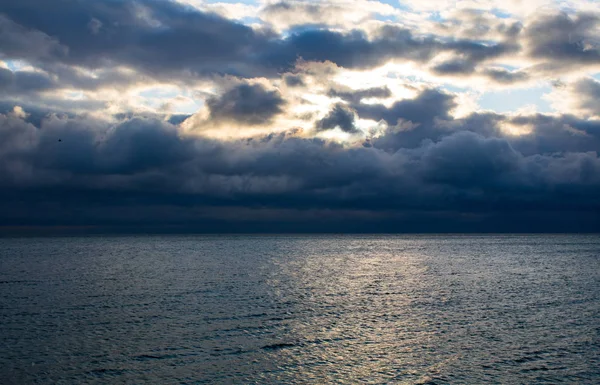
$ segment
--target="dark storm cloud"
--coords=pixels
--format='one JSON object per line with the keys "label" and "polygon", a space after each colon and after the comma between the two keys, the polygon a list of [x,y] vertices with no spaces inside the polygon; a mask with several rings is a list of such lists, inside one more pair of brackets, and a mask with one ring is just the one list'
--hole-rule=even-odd
{"label": "dark storm cloud", "polygon": [[436,120],[451,120],[450,112],[456,105],[452,95],[433,89],[423,90],[415,99],[407,99],[398,101],[389,107],[379,104],[354,104],[353,106],[359,117],[376,121],[383,120],[387,123],[389,127],[386,134],[373,140],[373,145],[388,150],[396,150],[403,147],[416,147],[425,139],[437,140],[446,130],[437,128]]}
{"label": "dark storm cloud", "polygon": [[[422,145],[423,141],[431,140],[436,141],[451,134],[461,132],[472,132],[485,137],[503,137],[518,151],[527,156],[539,154],[549,155],[554,153],[598,151],[600,147],[600,122],[593,119],[589,120],[571,115],[554,116],[541,114],[509,116],[495,113],[475,113],[460,119],[454,119],[449,112],[457,105],[454,96],[437,90],[430,89],[424,91],[414,99],[400,100],[390,107],[374,104],[361,104],[353,105],[360,117],[374,120],[384,119],[389,126],[383,135],[369,140],[369,144],[387,151],[396,151],[402,148],[412,148]],[[505,136],[503,126],[511,125],[530,133],[516,136]]]}
{"label": "dark storm cloud", "polygon": [[[274,134],[261,138],[228,142],[182,136],[172,124],[152,119],[130,118],[117,125],[78,117],[48,115],[39,126],[31,125],[18,114],[8,113],[2,116],[0,158],[3,185],[8,189],[29,187],[43,192],[49,183],[52,188],[75,194],[80,189],[110,196],[126,192],[143,196],[151,191],[161,204],[177,205],[191,202],[211,204],[258,205],[304,209],[308,207],[341,207],[374,210],[441,208],[447,205],[454,210],[508,205],[543,204],[551,208],[593,203],[588,196],[598,185],[598,123],[568,116],[556,117],[538,115],[513,118],[492,114],[474,115],[455,121],[447,114],[453,103],[451,96],[434,90],[426,90],[415,99],[398,102],[386,111],[391,121],[402,119],[416,123],[412,128],[404,131],[396,127],[374,141],[370,148],[350,148],[316,139],[302,139],[291,133]],[[504,137],[497,126],[506,122],[535,128],[531,134],[518,137]],[[571,195],[587,197],[587,202],[555,202],[551,189],[557,186]],[[429,105],[431,114],[426,114],[423,105]]]}
{"label": "dark storm cloud", "polygon": [[354,133],[358,131],[355,125],[355,112],[343,103],[337,103],[325,117],[316,122],[315,126],[319,131],[323,131],[338,128],[347,133]]}
{"label": "dark storm cloud", "polygon": [[[449,226],[434,229],[459,231],[466,217],[487,225],[487,230],[510,229],[527,230],[544,229],[554,220],[558,229],[600,230],[600,121],[572,115],[504,115],[487,112],[456,119],[451,115],[458,102],[452,94],[428,88],[412,99],[399,100],[391,105],[366,103],[364,99],[392,97],[388,87],[354,90],[336,86],[326,94],[343,100],[314,125],[317,131],[336,129],[355,134],[357,118],[374,120],[387,129],[366,134],[364,147],[307,137],[301,129],[230,141],[185,135],[177,125],[188,117],[130,112],[100,119],[62,111],[103,109],[108,102],[96,100],[52,100],[49,91],[64,88],[91,90],[109,86],[118,90],[152,76],[181,84],[191,76],[233,74],[242,77],[266,76],[284,80],[287,87],[305,87],[303,75],[289,73],[299,58],[309,61],[330,61],[342,67],[366,69],[396,58],[425,64],[440,52],[452,58],[433,69],[440,74],[482,75],[504,85],[526,80],[530,74],[485,67],[488,61],[520,52],[517,44],[416,35],[409,30],[388,25],[367,34],[359,30],[341,32],[307,25],[280,36],[266,29],[259,30],[170,1],[82,1],[0,0],[0,53],[2,59],[25,59],[44,72],[0,70],[0,224],[97,224],[198,225],[226,229],[232,223],[239,225],[242,212],[254,225],[267,217],[274,224],[294,224],[301,216],[317,227],[335,217],[341,229],[372,227],[381,231],[411,228],[397,223],[421,224],[421,229],[446,221]],[[547,60],[553,65],[597,63],[599,50],[590,32],[597,23],[595,15],[544,15],[521,32],[521,25],[498,27],[506,36],[519,37],[531,56]],[[233,122],[257,126],[269,124],[285,109],[287,103],[277,89],[226,78],[237,83],[205,101],[210,118],[224,126]],[[588,79],[570,86],[582,110],[597,116],[598,82]],[[519,136],[505,134],[506,125],[530,132]],[[493,32],[491,28],[474,28],[473,40],[478,31]],[[136,71],[119,72],[121,64]],[[348,224],[347,217],[363,219]]]}
{"label": "dark storm cloud", "polygon": [[[76,117],[50,115],[37,127],[25,121],[18,112],[0,115],[0,173],[1,223],[39,222],[44,215],[36,216],[34,207],[40,212],[52,212],[54,223],[165,223],[194,223],[185,210],[211,210],[217,219],[235,208],[258,210],[269,209],[277,220],[294,222],[285,210],[359,210],[385,216],[400,212],[412,213],[413,219],[432,220],[440,213],[457,221],[466,214],[483,218],[510,213],[517,219],[525,209],[536,218],[553,214],[557,219],[563,212],[581,213],[581,218],[600,209],[600,160],[596,149],[587,151],[564,147],[562,152],[523,152],[524,143],[488,129],[468,128],[487,124],[494,126],[508,118],[500,116],[482,115],[459,121],[450,121],[457,127],[440,127],[430,118],[412,116],[423,124],[430,123],[429,132],[434,139],[425,139],[411,147],[408,138],[395,138],[396,149],[390,152],[377,141],[370,147],[349,147],[317,139],[301,138],[290,132],[228,142],[182,135],[175,126],[159,120],[134,118],[115,124]],[[429,91],[412,101],[413,106],[442,97]],[[531,118],[549,126],[553,117],[540,116]],[[539,142],[543,135],[533,135],[521,141]],[[564,116],[563,121],[554,123],[556,129],[570,118]],[[584,121],[571,121],[583,130]],[[444,116],[445,109],[441,108],[437,115]],[[52,208],[61,207],[63,214]],[[590,135],[596,128],[589,126]],[[557,146],[563,138],[552,143]]]}
{"label": "dark storm cloud", "polygon": [[529,47],[529,53],[532,57],[550,60],[546,66],[557,69],[565,65],[573,65],[600,64],[600,49],[597,38],[593,32],[600,22],[600,17],[596,14],[579,13],[573,16],[564,13],[541,16],[526,28],[525,39]]}
{"label": "dark storm cloud", "polygon": [[392,106],[388,107],[380,104],[358,104],[354,106],[361,117],[376,120],[384,119],[390,125],[395,125],[399,119],[420,123],[432,122],[437,117],[445,119],[449,119],[449,111],[456,106],[453,96],[442,91],[433,89],[426,89],[419,94],[415,99],[406,99],[395,102]]}
{"label": "dark storm cloud", "polygon": [[259,84],[241,84],[235,86],[218,96],[209,98],[206,102],[209,109],[211,118],[217,120],[234,121],[254,125],[264,124],[268,123],[278,114],[282,112],[282,108],[286,103],[285,101],[277,90],[268,90]]}
{"label": "dark storm cloud", "polygon": [[452,59],[438,64],[431,68],[432,72],[438,75],[468,76],[474,74],[479,74],[491,80],[496,83],[501,84],[508,85],[523,82],[529,80],[530,76],[524,71],[510,71],[500,68],[488,68],[478,69],[474,63],[463,59]]}
{"label": "dark storm cloud", "polygon": [[[63,46],[54,38],[38,30],[25,27],[16,23],[0,12],[0,58],[20,58],[30,60],[47,59],[51,58],[64,57],[67,52],[67,48]],[[7,1],[0,1],[0,9],[4,10]]]}
{"label": "dark storm cloud", "polygon": [[[396,151],[403,148],[414,148],[422,145],[424,141],[431,140],[436,141],[451,134],[461,132],[472,132],[485,137],[503,137],[519,152],[528,156],[539,154],[549,155],[554,153],[599,151],[600,147],[600,121],[584,119],[571,115],[552,116],[542,114],[509,116],[492,113],[474,113],[464,118],[454,119],[449,112],[457,105],[454,96],[434,89],[423,90],[415,99],[400,100],[389,107],[376,104],[354,104],[353,107],[361,118],[377,120],[382,118],[389,125],[383,135],[369,139],[368,145],[388,151]],[[517,136],[504,136],[503,125],[512,125],[530,133]]]}
{"label": "dark storm cloud", "polygon": [[333,97],[338,97],[346,101],[353,103],[359,103],[362,99],[371,98],[388,98],[392,96],[391,90],[387,87],[373,87],[373,88],[354,90],[341,88],[341,89],[336,88],[332,89],[328,92],[328,96]]}
{"label": "dark storm cloud", "polygon": [[307,28],[293,31],[286,37],[280,37],[267,29],[257,30],[210,13],[206,13],[171,1],[150,0],[142,2],[119,0],[109,2],[59,1],[24,0],[19,2],[0,0],[0,5],[3,12],[2,22],[8,26],[0,31],[0,39],[5,47],[3,54],[8,57],[27,59],[39,64],[55,64],[79,65],[97,69],[120,64],[134,67],[156,77],[180,77],[215,74],[231,74],[244,77],[263,76],[274,76],[293,67],[299,57],[309,61],[330,61],[347,68],[368,68],[382,64],[391,59],[401,58],[424,62],[437,53],[447,51],[462,55],[469,63],[477,63],[515,51],[516,47],[505,43],[491,44],[468,40],[443,41],[432,37],[417,37],[409,30],[387,25],[380,28],[375,38],[369,39],[364,32],[356,30],[345,33],[322,29]]}
{"label": "dark storm cloud", "polygon": [[510,53],[516,52],[519,48],[515,45],[500,43],[491,45],[469,40],[461,40],[443,41],[430,37],[416,37],[410,30],[387,25],[380,28],[376,37],[369,40],[364,32],[357,30],[344,33],[327,30],[308,30],[293,34],[276,44],[269,45],[269,50],[260,58],[264,63],[277,64],[283,68],[288,67],[299,57],[309,61],[331,61],[342,67],[353,68],[369,68],[383,64],[389,60],[402,58],[422,62],[426,62],[439,52],[453,52],[462,55],[468,61],[475,64]]}
{"label": "dark storm cloud", "polygon": [[523,127],[533,129],[529,135],[518,136],[513,139],[514,145],[520,151],[525,154],[549,154],[565,152],[583,152],[596,151],[600,150],[600,121],[583,119],[570,115],[564,115],[556,117],[539,114],[536,115],[515,117],[506,120],[511,123]]}
{"label": "dark storm cloud", "polygon": [[[20,30],[10,35],[14,41],[31,41],[30,35],[35,32],[36,45],[48,40],[57,42],[68,50],[68,55],[52,55],[53,60],[96,68],[112,63],[121,63],[135,66],[159,75],[156,71],[189,70],[201,73],[208,71],[215,72],[235,73],[244,67],[242,59],[253,53],[253,47],[257,44],[266,44],[268,36],[256,32],[249,27],[230,21],[214,14],[204,13],[171,1],[148,0],[143,2],[123,1],[100,2],[74,1],[59,1],[51,2],[35,0],[14,1],[2,0],[0,8],[7,17],[19,25]],[[16,57],[30,57],[31,45],[15,43],[7,54]]]}
{"label": "dark storm cloud", "polygon": [[385,27],[382,31],[382,35],[370,41],[364,32],[357,30],[344,33],[327,30],[307,30],[295,33],[284,39],[269,45],[260,58],[260,61],[281,68],[287,68],[293,65],[299,57],[307,61],[330,61],[340,66],[350,68],[368,68],[379,65],[393,58],[405,58],[421,61],[426,60],[433,55],[439,44],[432,39],[416,39],[409,30]]}
{"label": "dark storm cloud", "polygon": [[511,84],[520,82],[525,81],[529,79],[529,75],[525,72],[521,71],[517,72],[494,68],[482,70],[483,74],[494,81],[501,84]]}
{"label": "dark storm cloud", "polygon": [[489,184],[500,183],[512,173],[519,170],[521,157],[511,146],[508,141],[497,138],[486,138],[470,132],[462,131],[448,137],[433,145],[425,145],[425,149],[422,159],[425,179],[432,182],[460,187],[473,186],[487,187]]}
{"label": "dark storm cloud", "polygon": [[459,59],[455,60],[446,61],[437,65],[432,68],[433,72],[440,75],[444,75],[469,74],[474,72],[475,68],[474,64],[464,60]]}
{"label": "dark storm cloud", "polygon": [[[0,100],[0,114],[8,115],[13,112],[16,106],[21,107],[26,113],[25,117],[23,117],[24,122],[30,123],[36,127],[40,127],[42,121],[50,115],[55,114],[55,110],[42,107],[30,104],[16,103],[15,101],[5,100]],[[67,116],[67,113],[63,113],[61,114]],[[74,114],[69,116],[73,118]]]}
{"label": "dark storm cloud", "polygon": [[167,120],[170,124],[177,125],[181,124],[183,122],[192,116],[194,115],[190,114],[175,114],[173,115],[169,115],[168,119]]}
{"label": "dark storm cloud", "polygon": [[[95,151],[84,149],[79,145],[71,151],[52,145],[60,154],[82,152],[95,154],[95,158],[91,169],[83,172],[99,172],[107,174],[133,174],[155,169],[167,169],[173,165],[178,164],[193,157],[193,148],[191,144],[180,137],[175,127],[158,120],[134,118],[117,125],[108,132],[104,138],[100,137],[100,141],[94,143]],[[67,135],[64,143],[66,147],[70,145],[65,141],[70,137]],[[45,161],[44,165],[51,165],[50,161]]]}
{"label": "dark storm cloud", "polygon": [[47,74],[30,71],[16,71],[14,72],[8,69],[0,68],[0,95],[6,95],[8,94],[13,95],[19,93],[25,93],[43,91],[55,87],[55,83]]}
{"label": "dark storm cloud", "polygon": [[[60,102],[59,98],[51,94],[45,95],[48,99],[44,100],[44,92],[64,89],[79,90],[97,90],[103,88],[124,89],[142,80],[142,76],[135,73],[125,73],[109,68],[98,69],[93,75],[84,74],[69,66],[58,64],[46,64],[40,66],[38,70],[12,70],[5,68],[0,68],[0,98],[16,100],[18,98],[25,101],[29,104],[36,102],[43,104],[44,103],[52,105],[53,101]],[[99,101],[90,100],[90,105],[98,105]],[[77,104],[69,101],[73,107]]]}
{"label": "dark storm cloud", "polygon": [[478,64],[504,55],[518,52],[521,48],[515,44],[500,43],[493,45],[489,45],[467,40],[448,42],[445,48],[451,49],[458,53],[458,57],[448,60],[437,65],[432,68],[434,73],[444,75],[465,75],[474,73]]}
{"label": "dark storm cloud", "polygon": [[517,52],[520,50],[519,45],[510,43],[485,44],[477,41],[467,40],[461,40],[451,41],[446,43],[445,47],[459,53],[464,56],[465,60],[475,63],[499,57],[500,56]]}
{"label": "dark storm cloud", "polygon": [[[537,18],[521,33],[521,24],[495,26],[511,36],[509,41],[491,43],[474,36],[470,39],[452,39],[436,36],[417,36],[410,30],[389,25],[381,26],[370,38],[361,30],[341,32],[320,28],[297,28],[283,37],[267,29],[254,29],[214,14],[208,13],[171,1],[150,0],[142,2],[119,0],[108,2],[58,1],[25,0],[21,1],[0,0],[1,17],[0,40],[3,58],[26,59],[43,68],[53,68],[49,72],[59,71],[59,65],[77,65],[98,69],[119,65],[128,65],[158,78],[181,79],[191,76],[208,76],[214,74],[231,74],[243,77],[266,76],[273,77],[292,68],[300,57],[308,61],[330,61],[347,68],[369,68],[380,65],[392,59],[406,59],[425,63],[440,52],[452,53],[454,58],[433,68],[436,73],[470,75],[484,62],[520,52],[522,42],[531,57],[549,60],[535,68],[550,70],[566,65],[600,64],[600,52],[593,32],[599,20],[597,15],[582,13],[575,16],[564,14],[545,15]],[[523,79],[523,74],[489,70],[483,74],[501,83],[512,83]],[[82,87],[100,86],[101,80],[71,79],[72,84],[80,83]],[[290,6],[282,3],[273,7]]]}

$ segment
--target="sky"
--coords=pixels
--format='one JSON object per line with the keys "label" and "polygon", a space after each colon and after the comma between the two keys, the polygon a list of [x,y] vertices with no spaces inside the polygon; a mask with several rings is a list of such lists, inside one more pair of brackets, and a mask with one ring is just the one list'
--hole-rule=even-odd
{"label": "sky", "polygon": [[400,0],[254,1],[151,0],[0,0],[0,229],[52,228],[136,232],[600,232],[600,2],[593,0]]}

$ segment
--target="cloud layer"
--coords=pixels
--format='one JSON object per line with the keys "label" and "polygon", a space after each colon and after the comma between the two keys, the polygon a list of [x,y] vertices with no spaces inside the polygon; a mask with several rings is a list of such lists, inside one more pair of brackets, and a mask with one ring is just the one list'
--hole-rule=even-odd
{"label": "cloud layer", "polygon": [[[98,226],[115,230],[204,231],[600,231],[600,82],[600,18],[592,7],[561,9],[558,3],[534,11],[491,4],[485,9],[444,10],[436,14],[427,9],[397,8],[376,2],[354,1],[308,2],[268,2],[252,5],[202,4],[196,6],[173,1],[0,1],[0,226]],[[497,110],[478,106],[479,97],[509,90],[525,101],[540,88],[537,104],[548,103],[548,111],[524,104],[520,110],[505,111],[500,100]],[[329,14],[341,15],[333,23]]]}

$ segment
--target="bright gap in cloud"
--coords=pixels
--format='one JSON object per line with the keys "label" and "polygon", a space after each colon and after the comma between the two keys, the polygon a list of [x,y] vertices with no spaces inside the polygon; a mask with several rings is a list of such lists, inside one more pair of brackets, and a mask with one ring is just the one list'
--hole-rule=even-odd
{"label": "bright gap in cloud", "polygon": [[31,68],[31,65],[27,62],[23,60],[15,60],[7,59],[9,60],[4,60],[3,62],[7,67],[9,69],[12,71],[16,71],[23,70]]}
{"label": "bright gap in cloud", "polygon": [[536,112],[546,113],[554,111],[549,102],[543,99],[543,96],[553,90],[549,85],[527,89],[490,91],[483,94],[478,101],[481,108],[485,110],[489,110],[502,113],[505,112],[515,112],[526,107],[535,106]]}

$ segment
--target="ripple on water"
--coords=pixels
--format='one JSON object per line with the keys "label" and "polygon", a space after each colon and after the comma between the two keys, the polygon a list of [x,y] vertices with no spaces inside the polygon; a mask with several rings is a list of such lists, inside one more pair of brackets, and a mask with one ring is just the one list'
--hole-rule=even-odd
{"label": "ripple on water", "polygon": [[600,236],[504,236],[163,236],[0,239],[0,382],[4,384],[41,383],[276,383],[397,383],[416,384],[475,383],[600,383],[600,257]]}

